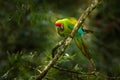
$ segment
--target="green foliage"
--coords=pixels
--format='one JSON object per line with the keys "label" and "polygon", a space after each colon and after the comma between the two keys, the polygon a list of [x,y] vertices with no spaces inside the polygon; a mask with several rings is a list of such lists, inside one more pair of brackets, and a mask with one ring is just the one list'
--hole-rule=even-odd
{"label": "green foliage", "polygon": [[[65,17],[70,17],[70,16],[78,18],[82,12],[87,6],[89,2],[88,0],[51,0],[53,1],[47,0],[9,0],[3,1],[5,0],[0,0],[0,80],[34,80],[37,75],[43,70],[52,58],[51,57],[51,51],[55,44],[63,38],[59,37],[56,32],[54,27],[54,23],[57,19]],[[91,37],[91,35],[86,38],[91,40],[88,43],[90,51],[92,56],[95,61],[97,69],[98,72],[96,76],[92,75],[88,75],[73,73],[66,71],[58,70],[60,69],[51,68],[48,73],[43,80],[98,80],[105,80],[114,79],[119,80],[120,71],[120,67],[119,60],[120,62],[119,54],[120,50],[119,49],[120,46],[119,41],[120,32],[119,25],[119,16],[120,10],[118,9],[119,7],[119,1],[117,0],[110,1],[106,0],[102,0],[105,1],[99,6],[97,10],[92,13],[91,17],[88,18],[85,23],[89,26],[88,27],[92,25],[92,29],[96,31]],[[76,47],[74,43],[72,42],[67,49],[65,53],[57,62],[56,65],[62,68],[78,72],[89,72],[89,63],[87,59],[81,54],[80,50]],[[92,42],[91,39],[95,41]]]}

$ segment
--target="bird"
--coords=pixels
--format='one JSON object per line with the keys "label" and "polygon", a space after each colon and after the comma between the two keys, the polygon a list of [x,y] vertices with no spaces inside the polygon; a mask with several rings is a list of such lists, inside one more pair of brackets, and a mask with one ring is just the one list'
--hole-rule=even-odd
{"label": "bird", "polygon": [[[77,46],[85,57],[88,59],[91,65],[90,66],[92,69],[93,67],[95,71],[95,65],[93,60],[91,56],[89,51],[88,51],[87,47],[84,42],[82,38],[82,36],[86,34],[87,33],[93,33],[93,31],[92,30],[82,29],[84,28],[79,28],[76,33],[73,39],[74,39],[74,43],[75,42]],[[65,37],[70,34],[72,30],[73,30],[76,23],[77,23],[77,19],[73,17],[69,17],[71,18],[65,18],[57,20],[56,19],[55,25],[56,31],[60,36]]]}

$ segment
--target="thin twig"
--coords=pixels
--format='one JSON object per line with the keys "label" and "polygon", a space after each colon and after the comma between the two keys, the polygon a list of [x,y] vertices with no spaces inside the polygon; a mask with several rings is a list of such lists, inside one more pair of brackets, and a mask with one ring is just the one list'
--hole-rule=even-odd
{"label": "thin twig", "polygon": [[79,72],[67,69],[56,66],[54,66],[52,67],[61,71],[64,71],[77,74],[86,75],[92,75],[96,76],[98,72],[92,71],[94,72],[86,72],[88,73],[83,72]]}
{"label": "thin twig", "polygon": [[[71,41],[77,31],[80,27],[87,17],[92,11],[99,3],[99,1],[98,0],[94,0],[94,4],[93,2],[83,13],[79,19],[71,33],[66,37],[68,38],[65,38],[64,42],[63,42],[59,51],[55,56],[43,70],[41,73],[41,74],[38,75],[36,79],[36,80],[40,80],[45,77],[45,76],[49,70],[56,62],[64,52],[67,47]],[[55,49],[59,48],[58,47],[54,47],[56,48],[52,50],[55,51]],[[58,46],[58,45],[57,44],[57,46]],[[53,53],[54,53],[54,52],[53,51]]]}
{"label": "thin twig", "polygon": [[4,73],[5,74],[1,76],[0,79],[1,80],[6,79],[8,75],[14,68],[15,67],[11,67],[8,71]]}

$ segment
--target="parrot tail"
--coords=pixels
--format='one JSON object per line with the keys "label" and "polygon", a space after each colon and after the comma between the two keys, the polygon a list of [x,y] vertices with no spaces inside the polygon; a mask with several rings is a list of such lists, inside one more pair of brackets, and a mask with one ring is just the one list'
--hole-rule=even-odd
{"label": "parrot tail", "polygon": [[91,56],[89,52],[82,39],[81,40],[80,42],[79,39],[75,38],[74,39],[74,40],[76,44],[81,51],[84,56],[89,60],[90,64],[91,71],[92,70],[96,71],[94,70],[96,70],[95,66],[94,61]]}

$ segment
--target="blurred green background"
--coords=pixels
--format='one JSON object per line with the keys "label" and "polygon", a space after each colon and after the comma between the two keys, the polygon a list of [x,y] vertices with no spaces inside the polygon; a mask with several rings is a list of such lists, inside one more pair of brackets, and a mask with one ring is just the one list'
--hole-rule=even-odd
{"label": "blurred green background", "polygon": [[[34,80],[35,78],[43,69],[49,62],[51,59],[51,51],[53,47],[54,47],[56,43],[63,39],[56,33],[54,24],[56,20],[63,18],[70,17],[75,17],[78,19],[82,13],[90,4],[92,0],[0,0],[0,80]],[[84,24],[86,29],[87,28],[92,30],[95,32],[92,34],[86,34],[84,38],[85,38],[88,47],[95,62],[98,73],[97,76],[89,75],[85,75],[72,73],[55,69],[54,68],[50,69],[48,73],[43,80],[120,80],[120,24],[120,0],[103,0],[101,4],[89,15]],[[81,54],[79,49],[76,46],[74,42],[72,42],[67,49],[65,53],[59,60],[56,64],[63,68],[66,68],[75,71],[79,72],[83,71],[87,72],[88,70],[88,60]]]}

